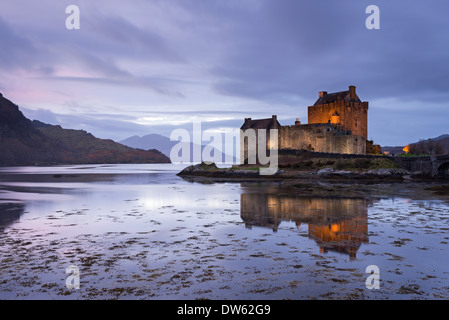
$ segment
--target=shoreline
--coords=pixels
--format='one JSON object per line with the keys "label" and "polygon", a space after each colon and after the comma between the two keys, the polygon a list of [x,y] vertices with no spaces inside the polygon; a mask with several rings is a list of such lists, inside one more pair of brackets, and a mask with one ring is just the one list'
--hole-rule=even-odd
{"label": "shoreline", "polygon": [[176,175],[183,177],[195,177],[210,178],[216,181],[244,181],[248,180],[255,181],[266,181],[303,180],[348,180],[382,182],[382,181],[391,182],[411,181],[416,182],[420,181],[424,182],[447,181],[447,179],[440,178],[418,172],[411,172],[405,169],[397,168],[384,168],[365,170],[337,170],[333,168],[327,168],[304,170],[295,170],[290,169],[286,170],[280,169],[273,175],[260,175],[259,171],[257,167],[234,166],[231,168],[219,168],[213,163],[207,163],[203,162],[199,164],[188,166]]}

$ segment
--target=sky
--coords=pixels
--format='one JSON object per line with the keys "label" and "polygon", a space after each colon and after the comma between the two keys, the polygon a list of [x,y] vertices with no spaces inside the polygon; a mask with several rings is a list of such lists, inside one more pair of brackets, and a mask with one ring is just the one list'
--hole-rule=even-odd
{"label": "sky", "polygon": [[[242,126],[244,118],[267,118],[276,114],[281,125],[292,125],[297,117],[307,123],[307,107],[314,104],[320,91],[334,92],[348,90],[348,85],[354,85],[361,100],[369,102],[368,138],[384,146],[401,145],[449,133],[449,2],[438,0],[393,1],[387,0],[133,0],[126,1],[108,0],[1,0],[0,8],[0,92],[7,98],[17,104],[26,117],[72,129],[83,129],[99,137],[119,141],[134,135],[157,133],[167,136],[176,128],[192,128],[193,122],[201,122],[203,129],[221,131]],[[380,29],[368,29],[365,22],[370,16],[365,9],[370,5],[378,5]],[[70,4],[79,7],[79,29],[68,29],[65,22],[72,15],[65,10]]]}

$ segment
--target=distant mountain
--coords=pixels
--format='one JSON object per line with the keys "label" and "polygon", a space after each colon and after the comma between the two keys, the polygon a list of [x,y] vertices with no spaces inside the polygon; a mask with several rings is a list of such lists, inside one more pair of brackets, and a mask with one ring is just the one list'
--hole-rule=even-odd
{"label": "distant mountain", "polygon": [[441,135],[437,137],[432,139],[432,140],[436,141],[445,140],[449,139],[449,134],[444,134],[442,135]]}
{"label": "distant mountain", "polygon": [[110,140],[105,140],[97,138],[83,130],[70,130],[36,121],[31,121],[24,116],[17,105],[0,95],[0,165],[8,165],[61,164],[106,163],[170,163],[169,158],[157,150],[150,150],[146,151],[130,148]]}
{"label": "distant mountain", "polygon": [[[436,142],[441,146],[443,154],[449,154],[449,134],[444,134],[434,138],[430,138],[431,142],[432,141]],[[382,152],[388,151],[391,154],[399,155],[398,154],[404,153],[403,148],[404,150],[405,146],[385,146],[383,147],[382,148]],[[419,142],[420,141],[416,142],[415,142],[408,144],[408,146],[418,144]],[[422,139],[425,140],[429,140],[429,139]]]}
{"label": "distant mountain", "polygon": [[[155,149],[160,150],[164,154],[169,157],[171,151],[174,146],[180,143],[179,141],[171,141],[170,138],[157,134],[149,134],[142,137],[136,135],[128,138],[119,142],[129,147],[141,149],[146,150],[151,149]],[[189,145],[191,157],[190,158],[190,162],[193,162],[193,147],[198,145],[191,143]],[[222,154],[222,161],[224,162],[226,159],[224,154]],[[201,152],[205,148],[206,144],[201,146]],[[233,161],[236,161],[235,157],[233,157]]]}
{"label": "distant mountain", "polygon": [[118,142],[126,146],[143,150],[156,149],[160,151],[165,155],[169,157],[172,147],[178,143],[177,141],[171,141],[170,138],[157,134],[149,134],[142,137],[136,135],[128,138]]}

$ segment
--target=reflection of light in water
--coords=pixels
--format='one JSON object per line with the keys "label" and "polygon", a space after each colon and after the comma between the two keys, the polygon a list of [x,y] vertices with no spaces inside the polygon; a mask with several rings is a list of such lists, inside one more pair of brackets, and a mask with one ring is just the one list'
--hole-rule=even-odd
{"label": "reflection of light in water", "polygon": [[0,199],[6,200],[21,201],[64,201],[73,199],[73,197],[69,195],[63,194],[57,194],[39,193],[17,192],[3,192],[1,193],[0,194]]}
{"label": "reflection of light in water", "polygon": [[356,258],[356,253],[361,244],[368,242],[368,228],[367,217],[369,200],[362,198],[335,198],[303,197],[292,194],[272,194],[242,193],[241,198],[241,217],[247,227],[259,226],[272,228],[276,233],[282,222],[287,221],[294,222],[299,230],[302,222],[306,223],[309,237],[317,242],[321,252],[334,251],[348,254],[352,258]]}
{"label": "reflection of light in water", "polygon": [[164,206],[168,206],[181,207],[190,206],[191,198],[190,199],[186,196],[174,193],[174,194],[166,192],[165,193],[161,192],[160,193],[150,192],[145,192],[140,195],[140,201],[146,209],[153,210],[158,209]]}
{"label": "reflection of light in water", "polygon": [[[139,195],[140,200],[146,209],[152,210],[159,209],[164,206],[172,206],[177,209],[182,208],[182,209],[195,208],[201,209],[204,208],[209,210],[212,209],[223,209],[229,206],[229,194],[214,193],[212,186],[206,187],[200,186],[198,191],[194,190],[190,190],[187,192],[177,191],[175,188],[174,192],[168,192],[165,190],[157,190],[153,187],[152,190],[146,190]],[[192,197],[192,194],[197,194],[202,196],[200,197]]]}
{"label": "reflection of light in water", "polygon": [[131,164],[133,165],[125,164],[112,164],[110,165],[71,165],[49,166],[50,167],[41,166],[5,167],[0,168],[0,173],[15,174],[88,174],[92,173],[99,174],[121,174],[146,173],[169,172],[179,172],[188,165],[160,164]]}
{"label": "reflection of light in water", "polygon": [[5,182],[0,184],[2,185],[0,186],[7,186],[33,188],[55,188],[55,190],[60,189],[83,189],[92,188],[95,187],[91,185],[86,183],[69,183],[65,182],[63,183],[57,182],[53,183],[45,182]]}

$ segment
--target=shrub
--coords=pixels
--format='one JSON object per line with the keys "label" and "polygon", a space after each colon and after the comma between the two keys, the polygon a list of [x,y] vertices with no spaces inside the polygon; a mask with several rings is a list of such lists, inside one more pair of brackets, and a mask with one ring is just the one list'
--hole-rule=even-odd
{"label": "shrub", "polygon": [[360,158],[362,159],[355,159],[354,166],[355,168],[366,169],[370,168],[371,164],[372,166],[372,161],[370,159],[366,159]]}
{"label": "shrub", "polygon": [[337,161],[335,165],[335,169],[340,170],[342,170],[348,167],[347,163],[344,161]]}

